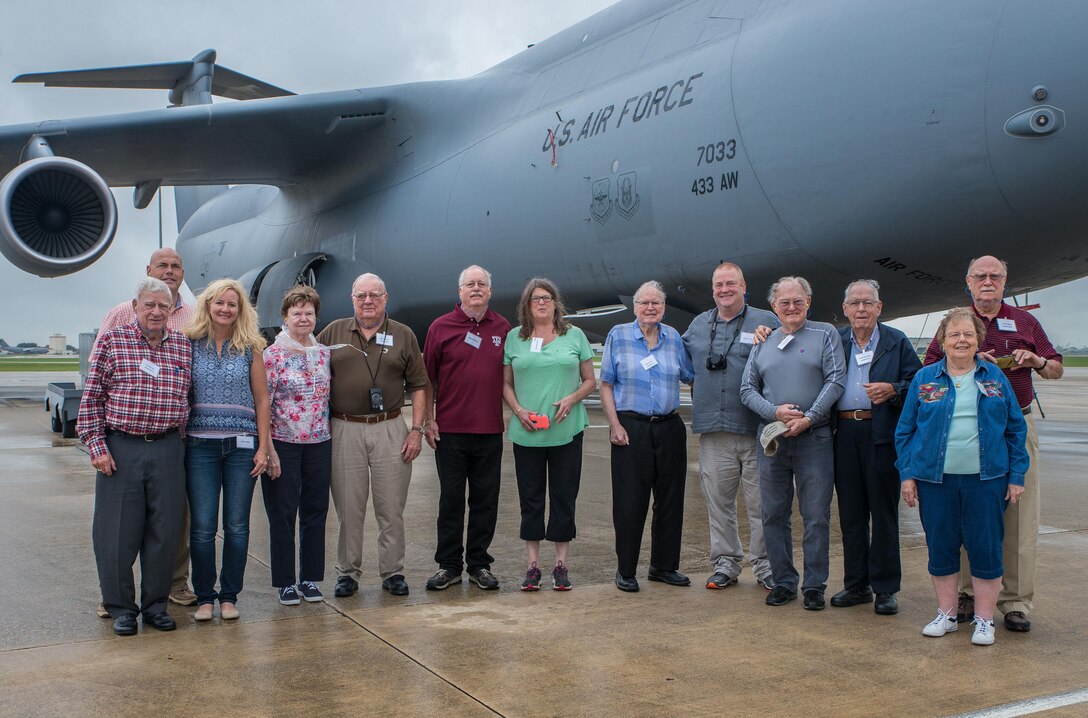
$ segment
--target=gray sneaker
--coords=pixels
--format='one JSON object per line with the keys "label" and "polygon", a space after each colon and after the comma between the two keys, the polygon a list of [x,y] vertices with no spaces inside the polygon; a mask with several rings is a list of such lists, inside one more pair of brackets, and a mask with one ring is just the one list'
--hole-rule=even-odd
{"label": "gray sneaker", "polygon": [[471,572],[470,571],[469,580],[483,590],[497,590],[499,587],[499,583],[496,577],[486,568],[478,568]]}
{"label": "gray sneaker", "polygon": [[437,571],[433,576],[428,579],[425,586],[427,590],[443,590],[447,588],[451,585],[461,583],[462,579],[461,573],[455,573],[443,568]]}

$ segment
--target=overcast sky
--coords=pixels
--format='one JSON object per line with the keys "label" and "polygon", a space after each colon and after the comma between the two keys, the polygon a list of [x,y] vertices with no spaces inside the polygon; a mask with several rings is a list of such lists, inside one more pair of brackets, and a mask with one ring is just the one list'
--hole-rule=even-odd
{"label": "overcast sky", "polygon": [[[0,125],[158,108],[166,105],[166,91],[80,90],[8,83],[20,73],[185,60],[208,48],[217,49],[219,64],[299,93],[471,76],[611,4],[613,0],[553,0],[547,4],[496,0],[406,0],[396,3],[299,2],[238,0],[221,3],[149,0],[142,3],[91,3],[63,0],[45,5],[25,0],[7,0],[0,32]],[[52,332],[64,333],[74,345],[79,332],[93,330],[106,310],[125,298],[158,242],[158,202],[142,212],[132,209],[131,189],[115,189],[119,213],[117,237],[106,255],[91,267],[70,276],[48,280],[26,275],[0,258],[0,291],[5,301],[0,323],[0,336],[10,342],[31,341],[43,344]],[[1064,321],[1088,294],[1088,279],[1031,296],[1031,301],[1044,304],[1038,315],[1055,342],[1088,345],[1088,329],[1083,322]],[[176,233],[172,191],[162,192],[163,242],[172,247]],[[933,332],[935,317],[896,323],[910,333]]]}

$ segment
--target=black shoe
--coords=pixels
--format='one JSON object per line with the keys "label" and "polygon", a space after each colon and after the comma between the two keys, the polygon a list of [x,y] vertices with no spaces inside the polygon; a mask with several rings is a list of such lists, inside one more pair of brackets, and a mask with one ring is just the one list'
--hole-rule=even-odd
{"label": "black shoe", "polygon": [[428,579],[425,585],[426,590],[435,591],[444,590],[451,585],[461,583],[462,579],[462,573],[443,568],[440,568],[433,576]]}
{"label": "black shoe", "polygon": [[137,617],[135,613],[126,612],[117,617],[114,621],[113,626],[113,630],[115,634],[124,636],[136,634],[138,630],[137,621]]}
{"label": "black shoe", "polygon": [[872,591],[867,585],[859,589],[845,589],[835,594],[830,600],[830,604],[834,607],[849,607],[872,602],[874,597]]}
{"label": "black shoe", "polygon": [[675,586],[686,586],[690,585],[690,578],[674,570],[664,571],[651,567],[648,572],[648,579],[651,581],[663,582]]}
{"label": "black shoe", "polygon": [[355,594],[359,587],[358,582],[349,576],[341,576],[337,578],[333,596],[340,597],[349,597]]}
{"label": "black shoe", "polygon": [[881,615],[895,615],[898,611],[898,603],[895,593],[877,593],[874,608],[875,613]]}
{"label": "black shoe", "polygon": [[499,587],[499,583],[496,577],[486,568],[480,568],[470,571],[469,580],[483,590],[497,590]]}
{"label": "black shoe", "polygon": [[765,600],[766,604],[772,606],[781,606],[797,598],[797,593],[783,586],[777,585],[772,590],[767,596]]}
{"label": "black shoe", "polygon": [[397,574],[382,581],[382,589],[395,596],[405,596],[409,594],[409,588],[403,575]]}
{"label": "black shoe", "polygon": [[716,590],[724,589],[729,586],[736,585],[738,582],[737,578],[733,577],[732,578],[721,572],[716,572],[707,579],[705,585],[707,589]]}
{"label": "black shoe", "polygon": [[176,621],[165,611],[157,613],[143,615],[143,622],[146,628],[148,626],[160,631],[172,631],[176,629]]}
{"label": "black shoe", "polygon": [[824,592],[817,589],[809,589],[804,591],[803,606],[805,610],[816,611],[825,609]]}
{"label": "black shoe", "polygon": [[1004,615],[1004,621],[1006,629],[1015,632],[1026,632],[1030,631],[1031,623],[1024,612],[1020,611],[1010,611]]}
{"label": "black shoe", "polygon": [[615,578],[615,583],[618,589],[625,592],[639,592],[639,585],[636,577],[624,577],[617,571]]}

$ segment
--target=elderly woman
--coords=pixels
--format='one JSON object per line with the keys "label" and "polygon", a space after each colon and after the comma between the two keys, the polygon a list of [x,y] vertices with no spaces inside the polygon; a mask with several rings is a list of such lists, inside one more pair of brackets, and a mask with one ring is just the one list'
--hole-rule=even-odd
{"label": "elderly woman", "polygon": [[[221,619],[238,619],[237,598],[242,589],[248,549],[250,508],[256,477],[266,471],[275,479],[279,471],[270,436],[270,411],[266,376],[261,354],[265,344],[259,333],[256,313],[240,283],[229,278],[212,281],[197,299],[194,317],[186,332],[193,344],[193,373],[190,416],[186,431],[186,452],[187,490],[191,516],[190,539],[193,584],[199,606],[193,618],[198,621],[212,620],[214,601],[219,600]],[[224,534],[223,563],[216,592],[216,539],[221,496]]]}
{"label": "elderly woman", "polygon": [[[795,485],[803,526],[804,579],[801,585],[806,610],[822,610],[829,568],[829,536],[830,506],[834,489],[832,440],[830,414],[842,392],[846,371],[841,337],[833,325],[807,320],[813,292],[806,278],[786,276],[771,285],[768,300],[782,325],[751,351],[741,383],[741,401],[762,418],[760,430],[764,451],[759,454],[760,485],[765,539],[775,587],[766,598],[767,605],[780,606],[797,598],[799,575],[794,565],[791,519]],[[776,450],[770,449],[773,436],[777,438]]]}
{"label": "elderly woman", "polygon": [[991,645],[994,641],[993,618],[1003,573],[1002,545],[1004,533],[1003,515],[1008,502],[1016,503],[1024,491],[1024,478],[1029,462],[1025,446],[1026,424],[1011,386],[998,366],[975,357],[985,337],[985,327],[970,308],[951,309],[939,325],[935,338],[945,352],[945,358],[920,370],[913,379],[895,435],[903,499],[911,508],[917,503],[928,543],[929,568],[938,604],[938,616],[921,631],[927,636],[938,637],[957,629],[957,589],[961,545],[967,550],[975,598],[973,645]]}
{"label": "elderly woman", "polygon": [[[565,319],[565,310],[557,286],[548,279],[534,278],[526,285],[519,303],[519,326],[512,329],[505,340],[503,398],[513,413],[508,433],[513,446],[521,512],[520,536],[526,543],[528,567],[521,591],[540,590],[540,542],[543,538],[555,543],[556,562],[552,572],[554,590],[567,591],[573,587],[568,574],[568,546],[575,536],[575,505],[580,482],[583,430],[588,424],[588,415],[581,401],[596,389],[591,348],[583,332]],[[548,522],[545,530],[544,509],[546,496],[550,499]]]}
{"label": "elderly woman", "polygon": [[[265,509],[269,521],[271,574],[280,602],[285,605],[300,605],[300,596],[308,602],[319,602],[322,598],[319,583],[323,580],[325,564],[325,529],[328,510],[331,467],[331,440],[329,423],[330,349],[317,343],[313,335],[320,306],[320,296],[312,287],[296,286],[285,293],[281,307],[283,327],[273,344],[264,351],[263,359],[271,407],[271,438],[281,465],[278,480],[265,473],[261,481]],[[295,527],[298,522],[298,582],[296,587]]]}
{"label": "elderly woman", "polygon": [[665,312],[665,291],[660,283],[652,280],[639,287],[634,296],[635,321],[612,328],[606,340],[602,357],[600,394],[602,408],[610,427],[613,511],[618,567],[614,581],[621,591],[634,592],[640,589],[635,575],[651,494],[655,503],[651,529],[651,555],[648,579],[678,586],[690,585],[689,578],[678,571],[680,554],[687,463],[685,426],[678,413],[680,382],[693,383],[694,369],[677,330],[661,322]]}
{"label": "elderly woman", "polygon": [[847,370],[844,392],[836,406],[838,426],[835,436],[835,482],[843,544],[844,588],[830,599],[831,606],[848,607],[875,601],[874,613],[891,616],[898,612],[897,594],[901,581],[898,514],[899,482],[895,466],[894,434],[906,390],[921,365],[913,346],[903,332],[879,322],[882,306],[877,281],[864,278],[847,285],[842,307],[850,325],[839,329],[846,357]]}

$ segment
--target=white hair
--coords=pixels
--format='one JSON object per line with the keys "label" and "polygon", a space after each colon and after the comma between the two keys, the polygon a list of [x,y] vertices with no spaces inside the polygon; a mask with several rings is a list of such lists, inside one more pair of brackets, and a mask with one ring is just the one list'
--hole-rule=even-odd
{"label": "white hair", "polygon": [[770,286],[768,297],[768,301],[772,306],[775,301],[777,293],[781,285],[787,283],[797,283],[801,288],[807,298],[811,299],[812,295],[812,291],[810,283],[804,278],[799,276],[784,276]]}
{"label": "white hair", "polygon": [[374,280],[380,284],[382,292],[387,294],[387,289],[385,283],[378,275],[371,273],[365,273],[358,276],[352,283],[352,292],[354,292],[354,286],[361,281]]}
{"label": "white hair", "polygon": [[848,300],[850,291],[857,286],[866,286],[872,289],[875,301],[880,301],[879,293],[880,285],[876,280],[868,279],[859,279],[850,283],[846,288],[844,294],[844,303]]}
{"label": "white hair", "polygon": [[663,285],[659,282],[655,280],[649,280],[641,285],[636,291],[632,297],[637,301],[644,291],[653,290],[659,293],[663,301],[666,299],[666,294]]}
{"label": "white hair", "polygon": [[478,265],[472,265],[461,271],[458,280],[458,287],[464,286],[466,274],[472,269],[480,270],[485,275],[488,287],[490,287],[492,283],[492,274]]}
{"label": "white hair", "polygon": [[173,294],[169,286],[163,280],[152,277],[144,277],[137,283],[133,296],[133,301],[138,302],[142,294],[164,294],[172,298]]}

